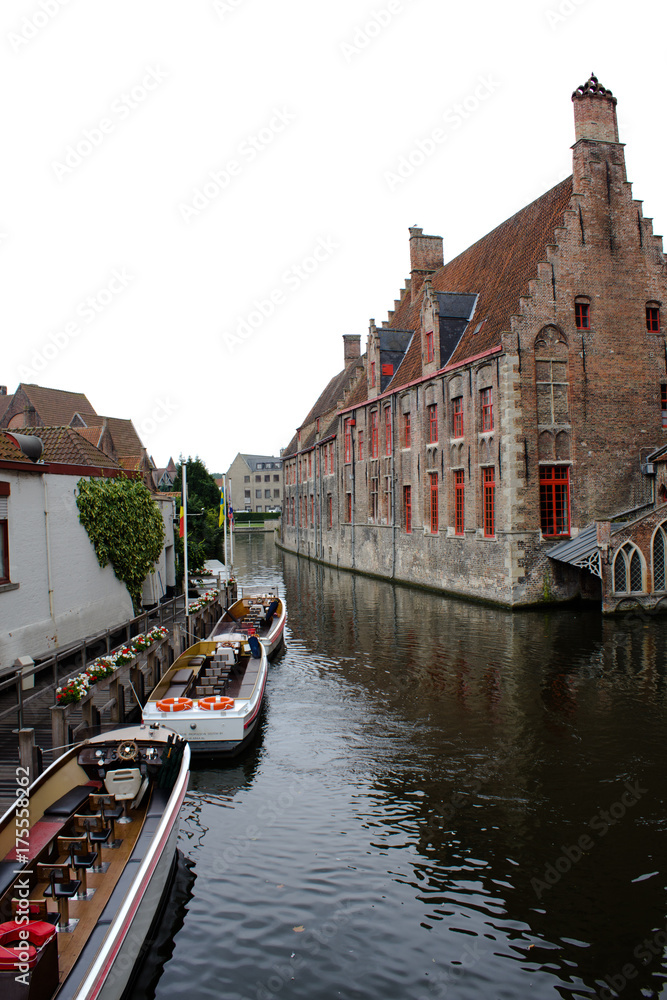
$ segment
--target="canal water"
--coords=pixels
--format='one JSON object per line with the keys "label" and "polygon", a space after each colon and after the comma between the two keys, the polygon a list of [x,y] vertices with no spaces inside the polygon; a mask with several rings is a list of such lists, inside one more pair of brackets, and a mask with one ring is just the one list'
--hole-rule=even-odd
{"label": "canal water", "polygon": [[194,768],[181,819],[180,846],[195,876],[188,908],[154,995],[158,998],[318,1000],[422,1000],[498,998],[667,997],[667,843],[665,742],[667,620],[652,618],[605,620],[595,611],[537,611],[514,614],[321,567],[277,550],[271,536],[235,536],[235,562],[240,584],[275,584],[288,601],[287,645],[271,667],[262,729],[254,747],[233,764]]}

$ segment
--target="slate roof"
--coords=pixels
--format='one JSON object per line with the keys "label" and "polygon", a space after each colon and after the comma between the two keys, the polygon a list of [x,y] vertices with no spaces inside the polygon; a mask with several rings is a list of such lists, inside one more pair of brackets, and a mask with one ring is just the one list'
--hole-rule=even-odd
{"label": "slate roof", "polygon": [[[478,298],[473,316],[452,355],[449,364],[456,364],[500,345],[502,332],[510,330],[510,317],[519,312],[519,298],[528,293],[528,281],[537,276],[537,263],[546,260],[546,247],[555,242],[554,230],[561,225],[572,195],[572,180],[570,176],[497,227],[458,256],[430,275],[433,292],[477,294]],[[409,289],[403,291],[400,302],[389,323],[390,328],[417,330],[424,289],[422,288],[413,305]],[[391,390],[405,385],[421,376],[421,346],[419,337],[414,339],[390,385]]]}
{"label": "slate roof", "polygon": [[[75,429],[68,426],[61,426],[49,427],[42,426],[33,428],[23,428],[17,429],[16,433],[38,436],[43,442],[44,448],[41,460],[46,463],[78,465],[109,468],[120,468],[119,464],[93,445]],[[21,454],[12,444],[8,442],[17,456]],[[3,433],[0,437],[7,439]]]}
{"label": "slate roof", "polygon": [[255,471],[258,463],[266,464],[267,463],[277,463],[282,469],[282,461],[281,457],[261,455],[252,455],[241,453],[239,453],[248,465],[252,471]]}

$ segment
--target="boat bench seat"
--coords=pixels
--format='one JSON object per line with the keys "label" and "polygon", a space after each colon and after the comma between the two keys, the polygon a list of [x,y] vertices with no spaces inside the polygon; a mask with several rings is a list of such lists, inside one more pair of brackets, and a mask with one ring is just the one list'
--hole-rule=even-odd
{"label": "boat bench seat", "polygon": [[183,684],[171,684],[160,698],[176,698],[185,697],[185,694],[187,685]]}
{"label": "boat bench seat", "polygon": [[4,894],[4,893],[18,876],[20,865],[15,861],[0,861],[0,895]]}
{"label": "boat bench seat", "polygon": [[96,790],[89,785],[75,786],[48,807],[44,812],[45,817],[67,818],[73,813],[79,810],[82,805],[87,802],[90,792]]}
{"label": "boat bench seat", "polygon": [[182,668],[174,673],[171,679],[171,684],[187,684],[193,676],[194,672],[192,669],[186,668]]}

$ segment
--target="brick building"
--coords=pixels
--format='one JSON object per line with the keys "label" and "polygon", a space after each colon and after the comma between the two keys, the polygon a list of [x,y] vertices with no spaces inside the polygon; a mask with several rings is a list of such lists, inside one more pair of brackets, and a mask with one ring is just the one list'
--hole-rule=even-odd
{"label": "brick building", "polygon": [[371,319],[365,354],[361,357],[359,337],[345,336],[345,367],[327,386],[284,452],[283,546],[334,565],[515,606],[582,596],[597,598],[610,610],[631,600],[655,604],[667,598],[667,512],[666,457],[662,452],[667,419],[667,353],[661,309],[667,298],[663,245],[632,195],[616,121],[616,98],[592,77],[572,95],[575,125],[572,174],[445,265],[441,238],[410,228],[410,275],[386,321],[379,327]]}

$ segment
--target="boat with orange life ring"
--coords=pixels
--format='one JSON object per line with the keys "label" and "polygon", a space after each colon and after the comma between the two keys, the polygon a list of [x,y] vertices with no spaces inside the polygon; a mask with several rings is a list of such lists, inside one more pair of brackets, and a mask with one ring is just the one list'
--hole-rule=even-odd
{"label": "boat with orange life ring", "polygon": [[283,641],[286,618],[286,606],[284,598],[279,595],[276,590],[258,590],[258,588],[242,588],[242,596],[224,612],[214,627],[209,638],[225,639],[230,633],[243,632],[249,635],[255,634],[265,648],[269,659],[276,653]]}
{"label": "boat with orange life ring", "polygon": [[162,699],[156,705],[158,711],[165,712],[178,712],[191,709],[193,705],[192,699],[184,697],[173,697]]}
{"label": "boat with orange life ring", "polygon": [[199,757],[234,756],[243,750],[258,732],[268,672],[267,649],[257,637],[240,630],[198,641],[182,653],[160,680],[150,695],[142,710],[143,724],[148,725],[164,725],[187,740],[193,754]]}

